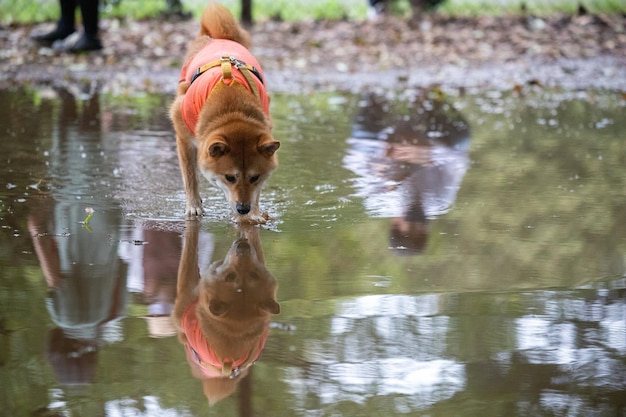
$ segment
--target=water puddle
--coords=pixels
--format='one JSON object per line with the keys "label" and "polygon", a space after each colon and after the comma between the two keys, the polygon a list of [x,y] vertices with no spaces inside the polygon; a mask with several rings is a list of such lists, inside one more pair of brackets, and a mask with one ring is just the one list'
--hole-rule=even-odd
{"label": "water puddle", "polygon": [[[277,94],[272,100],[275,135],[281,142],[279,168],[267,184],[260,204],[273,220],[263,227],[247,228],[235,224],[221,193],[202,180],[201,191],[208,212],[200,222],[184,222],[184,195],[167,108],[170,97],[156,95],[122,96],[34,87],[0,91],[2,151],[0,175],[0,403],[7,416],[104,415],[186,416],[431,415],[529,416],[554,415],[622,415],[626,410],[626,284],[624,259],[626,254],[625,97],[617,91],[561,91],[530,85],[510,90],[413,90],[362,94],[317,93],[304,96]],[[203,276],[203,297],[197,298],[198,273]]]}

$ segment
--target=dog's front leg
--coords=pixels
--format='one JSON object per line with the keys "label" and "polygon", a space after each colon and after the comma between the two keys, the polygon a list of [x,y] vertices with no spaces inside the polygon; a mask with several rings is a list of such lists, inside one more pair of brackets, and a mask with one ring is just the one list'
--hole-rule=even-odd
{"label": "dog's front leg", "polygon": [[171,115],[176,133],[176,137],[178,157],[183,179],[186,198],[186,217],[190,217],[201,216],[203,212],[202,203],[199,193],[198,188],[197,147],[193,142],[192,132],[187,127],[183,120],[181,106],[184,96],[179,96],[174,102],[171,108]]}
{"label": "dog's front leg", "polygon": [[199,194],[198,187],[197,153],[197,149],[191,142],[191,137],[179,140],[177,136],[177,145],[179,161],[183,177],[184,186],[186,197],[186,217],[192,217],[203,215],[202,201]]}
{"label": "dog's front leg", "polygon": [[265,264],[264,254],[260,238],[260,227],[253,224],[242,224],[239,226],[240,230],[240,237],[246,239],[250,245],[254,248],[257,258],[260,263]]}

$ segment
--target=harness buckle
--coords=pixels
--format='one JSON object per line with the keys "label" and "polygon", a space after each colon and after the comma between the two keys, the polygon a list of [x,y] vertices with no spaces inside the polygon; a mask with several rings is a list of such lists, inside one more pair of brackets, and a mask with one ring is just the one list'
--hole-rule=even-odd
{"label": "harness buckle", "polygon": [[242,61],[238,59],[233,56],[222,56],[220,59],[221,63],[228,62],[234,66],[235,68],[239,70],[243,67],[243,68],[247,68],[247,65]]}

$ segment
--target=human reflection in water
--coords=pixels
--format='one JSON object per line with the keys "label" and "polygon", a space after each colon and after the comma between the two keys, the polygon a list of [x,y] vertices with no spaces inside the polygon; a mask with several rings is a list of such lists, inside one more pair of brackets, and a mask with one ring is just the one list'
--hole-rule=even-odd
{"label": "human reflection in water", "polygon": [[[128,264],[128,289],[130,293],[136,295],[135,302],[146,305],[148,311],[145,317],[147,323],[150,336],[155,338],[176,336],[176,330],[173,325],[171,317],[176,296],[177,274],[182,248],[182,233],[174,228],[169,229],[160,224],[147,221],[135,222],[128,244],[121,247],[121,256]],[[207,234],[208,240],[208,252],[212,251],[213,242],[212,236]]]}
{"label": "human reflection in water", "polygon": [[180,342],[184,345],[188,361],[194,376],[202,381],[204,392],[211,405],[233,393],[237,384],[248,372],[249,368],[259,357],[268,337],[271,315],[280,313],[280,307],[276,300],[277,282],[266,267],[259,234],[259,228],[251,225],[239,225],[239,238],[233,242],[224,259],[212,263],[201,276],[198,264],[198,244],[200,221],[186,221],[186,230],[181,260],[178,272],[177,295],[173,315]]}
{"label": "human reflection in water", "polygon": [[[57,130],[51,135],[49,168],[50,184],[39,184],[40,195],[34,197],[28,218],[28,229],[49,290],[46,302],[50,316],[57,327],[49,332],[47,345],[48,357],[58,381],[65,385],[81,385],[91,382],[95,375],[98,351],[104,343],[120,340],[122,335],[117,322],[124,314],[126,302],[126,266],[118,256],[121,211],[106,196],[108,191],[102,183],[93,181],[93,171],[106,149],[101,136],[99,98],[95,94],[80,102],[67,90],[58,90],[58,96],[61,101]],[[94,213],[91,219],[85,223],[90,211]]]}
{"label": "human reflection in water", "polygon": [[120,340],[121,336],[118,321],[124,314],[127,299],[126,284],[126,267],[117,254],[118,240],[110,234],[119,228],[120,215],[117,211],[98,211],[89,222],[89,229],[80,226],[80,222],[85,218],[84,206],[56,202],[51,198],[46,198],[28,217],[28,225],[35,250],[49,288],[46,305],[52,321],[58,326],[49,332],[47,347],[48,357],[58,381],[65,385],[79,385],[92,382],[95,375],[98,351],[104,343]]}
{"label": "human reflection in water", "polygon": [[418,95],[408,112],[394,107],[386,98],[372,94],[365,97],[360,104],[361,109],[354,122],[352,136],[348,141],[350,148],[344,160],[344,166],[359,176],[355,179],[356,195],[363,198],[370,216],[391,218],[390,233],[390,247],[398,253],[409,255],[419,254],[425,249],[428,237],[428,219],[446,213],[454,201],[469,162],[470,127],[461,114],[446,101],[439,89]]}

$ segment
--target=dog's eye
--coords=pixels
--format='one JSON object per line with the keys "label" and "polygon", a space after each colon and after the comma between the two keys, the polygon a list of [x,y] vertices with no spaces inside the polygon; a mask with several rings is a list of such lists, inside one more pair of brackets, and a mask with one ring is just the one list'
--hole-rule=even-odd
{"label": "dog's eye", "polygon": [[234,184],[236,181],[236,177],[232,175],[225,175],[225,178],[227,182]]}
{"label": "dog's eye", "polygon": [[249,180],[250,183],[253,184],[259,180],[259,175],[254,175],[256,176],[252,176]]}

